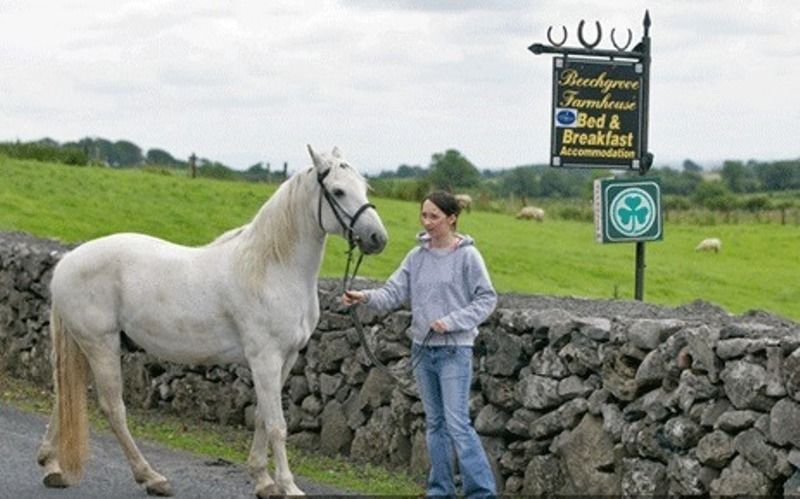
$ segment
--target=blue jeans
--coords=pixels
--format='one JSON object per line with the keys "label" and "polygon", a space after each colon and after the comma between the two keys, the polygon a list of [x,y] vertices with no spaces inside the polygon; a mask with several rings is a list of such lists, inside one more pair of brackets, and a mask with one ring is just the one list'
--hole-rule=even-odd
{"label": "blue jeans", "polygon": [[426,438],[431,465],[426,496],[456,496],[453,474],[453,447],[457,456],[462,479],[464,496],[468,498],[492,497],[496,495],[496,487],[493,473],[487,459],[481,442],[469,419],[469,398],[472,373],[472,346],[422,346],[414,344],[412,348],[412,356],[418,363],[414,371],[418,388],[424,405],[426,421]]}

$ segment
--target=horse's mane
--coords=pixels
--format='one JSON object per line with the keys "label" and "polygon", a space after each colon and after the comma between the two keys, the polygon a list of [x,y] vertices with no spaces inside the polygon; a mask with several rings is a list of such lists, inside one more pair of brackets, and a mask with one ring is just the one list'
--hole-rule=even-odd
{"label": "horse's mane", "polygon": [[229,230],[225,232],[209,243],[204,246],[206,247],[217,246],[233,239],[240,235],[248,226],[247,224]]}
{"label": "horse's mane", "polygon": [[281,185],[278,189],[262,207],[251,222],[243,227],[238,234],[235,228],[227,239],[224,234],[211,244],[237,238],[236,268],[255,286],[263,282],[267,267],[272,264],[287,264],[298,238],[298,223],[302,223],[297,213],[298,208],[313,209],[310,203],[297,202],[300,197],[307,195],[307,190],[301,181],[305,175],[296,174]]}

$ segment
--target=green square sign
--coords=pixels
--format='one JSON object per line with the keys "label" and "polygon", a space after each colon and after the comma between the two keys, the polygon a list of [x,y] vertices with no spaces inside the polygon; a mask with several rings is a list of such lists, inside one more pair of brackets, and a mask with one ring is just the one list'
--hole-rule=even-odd
{"label": "green square sign", "polygon": [[596,241],[604,243],[650,241],[663,240],[663,223],[661,205],[661,192],[659,178],[596,179],[594,183],[594,206]]}

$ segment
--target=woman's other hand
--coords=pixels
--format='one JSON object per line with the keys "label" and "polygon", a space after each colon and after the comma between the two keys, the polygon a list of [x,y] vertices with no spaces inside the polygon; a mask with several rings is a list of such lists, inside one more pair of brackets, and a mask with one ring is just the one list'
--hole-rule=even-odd
{"label": "woman's other hand", "polygon": [[436,320],[431,323],[430,328],[434,331],[441,334],[446,333],[448,329],[446,322],[440,319]]}
{"label": "woman's other hand", "polygon": [[366,295],[364,292],[353,290],[346,290],[342,296],[342,303],[347,306],[364,303],[366,302]]}

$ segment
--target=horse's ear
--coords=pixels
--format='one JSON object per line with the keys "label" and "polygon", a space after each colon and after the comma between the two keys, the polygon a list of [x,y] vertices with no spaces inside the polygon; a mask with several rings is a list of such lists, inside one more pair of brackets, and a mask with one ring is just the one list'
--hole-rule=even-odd
{"label": "horse's ear", "polygon": [[319,168],[320,164],[319,163],[319,159],[318,157],[309,144],[307,144],[307,148],[310,155],[313,163],[315,167]]}
{"label": "horse's ear", "polygon": [[332,151],[332,156],[336,158],[341,159],[341,153],[338,147],[336,146],[335,145]]}

